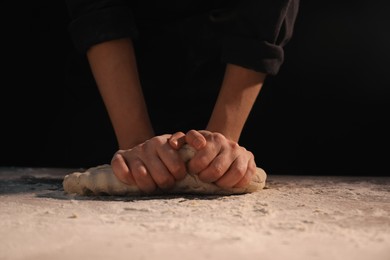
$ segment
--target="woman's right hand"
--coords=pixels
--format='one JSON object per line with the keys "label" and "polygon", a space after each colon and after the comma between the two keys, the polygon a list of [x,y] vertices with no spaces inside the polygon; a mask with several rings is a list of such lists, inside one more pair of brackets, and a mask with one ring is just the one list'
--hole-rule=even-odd
{"label": "woman's right hand", "polygon": [[[142,192],[149,193],[153,192],[158,188],[164,190],[172,188],[175,184],[175,182],[184,178],[186,174],[186,167],[178,152],[181,144],[173,147],[169,144],[169,140],[172,135],[166,134],[167,135],[156,136],[128,150],[120,150],[115,153],[111,161],[111,166],[116,177],[122,182],[129,185],[136,185]],[[177,137],[178,133],[175,134]]]}

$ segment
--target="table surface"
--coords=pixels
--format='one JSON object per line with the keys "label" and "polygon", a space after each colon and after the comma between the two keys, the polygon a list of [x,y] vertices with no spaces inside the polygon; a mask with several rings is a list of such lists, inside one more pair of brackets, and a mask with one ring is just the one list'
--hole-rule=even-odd
{"label": "table surface", "polygon": [[307,176],[268,175],[266,188],[254,193],[229,196],[212,196],[180,195],[141,197],[116,197],[106,196],[84,197],[65,194],[62,185],[63,176],[79,169],[27,168],[4,168],[0,169],[0,230],[1,234],[0,259],[168,259],[270,259],[274,260],[283,259],[361,259],[390,260],[390,177]]}

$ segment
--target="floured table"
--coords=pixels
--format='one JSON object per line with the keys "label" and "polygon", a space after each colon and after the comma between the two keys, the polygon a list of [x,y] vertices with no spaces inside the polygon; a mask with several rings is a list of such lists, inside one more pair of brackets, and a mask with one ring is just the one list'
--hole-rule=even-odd
{"label": "floured table", "polygon": [[248,194],[224,196],[179,195],[140,197],[91,196],[87,197],[66,195],[63,190],[62,182],[65,175],[80,169],[18,168],[0,168],[0,240],[0,259],[95,259],[167,259],[171,260],[180,259],[270,259],[274,260],[285,259],[365,259],[390,260],[390,177],[325,177],[268,175],[266,186],[263,190]]}

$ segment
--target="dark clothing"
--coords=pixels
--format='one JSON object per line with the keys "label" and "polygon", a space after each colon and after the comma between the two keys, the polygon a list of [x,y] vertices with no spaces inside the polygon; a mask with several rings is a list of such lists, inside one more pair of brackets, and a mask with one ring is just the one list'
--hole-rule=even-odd
{"label": "dark clothing", "polygon": [[277,74],[284,58],[283,48],[292,36],[295,19],[298,11],[299,0],[211,0],[195,1],[191,0],[173,1],[145,0],[141,1],[111,0],[66,0],[71,17],[71,22],[69,28],[74,43],[78,50],[83,53],[91,46],[104,41],[125,37],[130,37],[137,41],[145,42],[145,37],[153,37],[152,32],[160,36],[156,41],[154,47],[171,41],[180,48],[173,48],[178,51],[182,50],[183,60],[186,64],[193,62],[195,58],[199,64],[208,58],[218,56],[218,59],[224,63],[231,63],[272,75]]}
{"label": "dark clothing", "polygon": [[[206,128],[223,79],[226,63],[231,63],[273,75],[277,74],[283,62],[283,48],[291,37],[298,8],[299,0],[184,0],[168,1],[146,0],[139,1],[111,0],[66,0],[70,16],[69,30],[76,49],[71,50],[67,93],[69,97],[64,112],[69,121],[59,123],[58,129],[66,129],[74,135],[73,140],[63,139],[63,149],[73,143],[78,146],[68,148],[69,154],[78,153],[85,150],[96,149],[109,161],[115,151],[115,138],[85,55],[88,48],[95,44],[124,37],[132,37],[140,79],[152,124],[156,135]],[[90,135],[91,133],[102,134],[99,136]],[[91,164],[98,162],[87,162]]]}
{"label": "dark clothing", "polygon": [[[226,63],[230,63],[272,75],[277,74],[283,62],[284,53],[283,48],[292,36],[294,24],[298,10],[299,0],[170,0],[166,1],[154,0],[66,0],[71,18],[69,29],[74,43],[79,53],[84,54],[88,48],[95,44],[124,37],[131,37],[133,41],[141,83],[152,122],[156,133],[167,133],[192,129],[204,129],[210,116],[222,82]],[[183,107],[187,116],[183,117],[177,112],[177,107]]]}

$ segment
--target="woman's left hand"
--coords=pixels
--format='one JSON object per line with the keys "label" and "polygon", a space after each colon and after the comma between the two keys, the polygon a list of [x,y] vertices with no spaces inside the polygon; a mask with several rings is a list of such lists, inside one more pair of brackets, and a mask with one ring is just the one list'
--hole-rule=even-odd
{"label": "woman's left hand", "polygon": [[172,145],[178,142],[180,147],[184,141],[195,148],[197,152],[193,158],[188,163],[188,171],[193,174],[198,174],[200,180],[209,183],[214,183],[222,188],[241,187],[248,185],[252,177],[256,171],[256,164],[254,159],[254,155],[243,147],[238,145],[238,143],[228,139],[223,134],[212,132],[205,130],[190,130],[183,138],[183,134],[173,135],[168,142]]}

